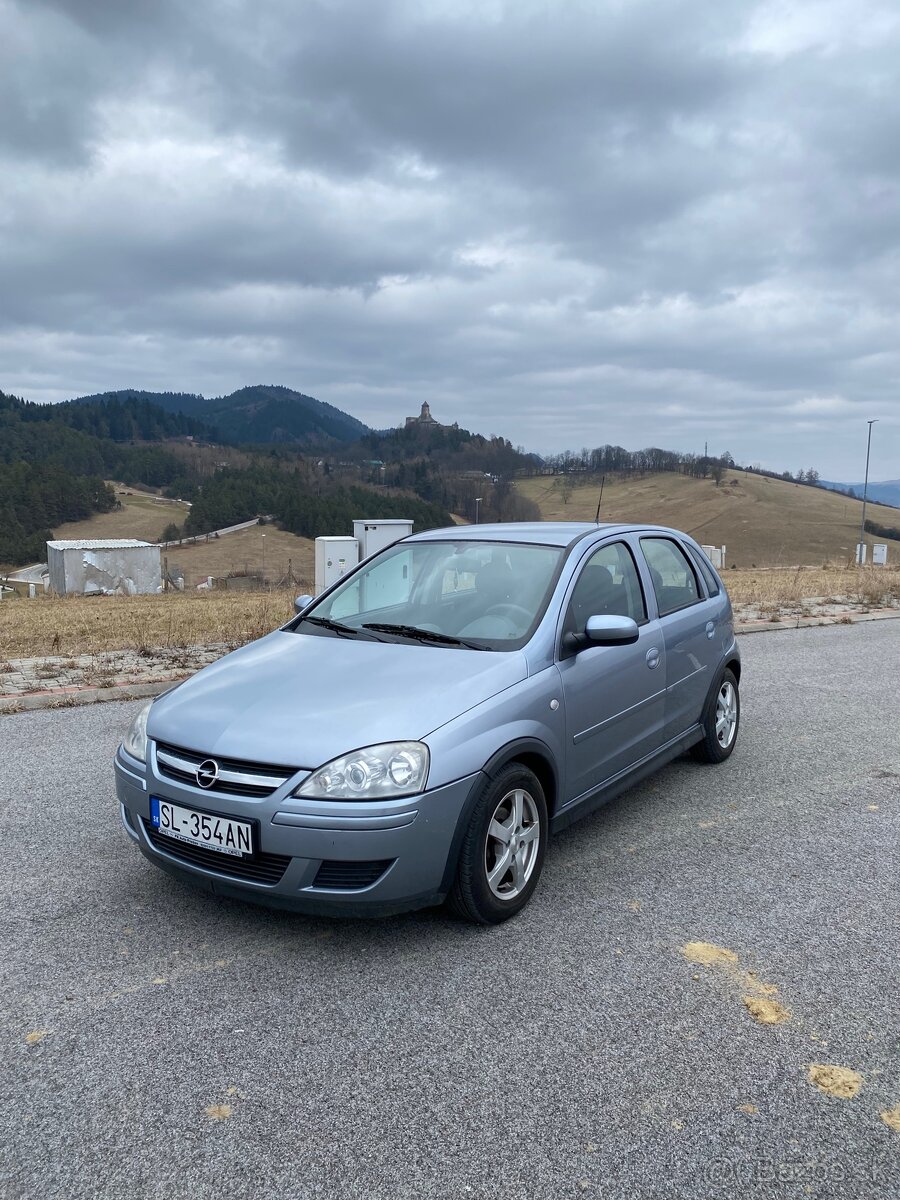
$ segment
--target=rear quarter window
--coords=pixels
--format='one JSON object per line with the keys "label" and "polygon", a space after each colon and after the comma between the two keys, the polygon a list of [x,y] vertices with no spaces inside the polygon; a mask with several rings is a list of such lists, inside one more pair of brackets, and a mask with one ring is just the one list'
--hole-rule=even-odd
{"label": "rear quarter window", "polygon": [[663,616],[696,603],[701,599],[696,570],[678,544],[669,538],[641,538],[641,546],[650,571],[659,610],[659,616]]}
{"label": "rear quarter window", "polygon": [[698,550],[688,542],[686,547],[700,572],[706,584],[708,594],[712,597],[721,593],[721,585],[709,561],[704,553]]}

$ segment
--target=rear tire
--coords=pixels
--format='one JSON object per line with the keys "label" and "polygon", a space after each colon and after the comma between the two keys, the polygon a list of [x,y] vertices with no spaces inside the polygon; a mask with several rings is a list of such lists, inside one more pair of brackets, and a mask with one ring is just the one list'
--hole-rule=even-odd
{"label": "rear tire", "polygon": [[542,786],[534,773],[520,763],[511,763],[486,783],[473,811],[461,848],[454,885],[448,897],[448,904],[457,915],[478,924],[498,924],[515,915],[527,904],[537,885],[542,868],[549,830],[547,806]]}
{"label": "rear tire", "polygon": [[737,742],[740,720],[740,698],[737,678],[730,669],[726,667],[708,700],[701,723],[704,738],[692,748],[691,753],[696,760],[707,763],[716,764],[723,762],[731,755]]}

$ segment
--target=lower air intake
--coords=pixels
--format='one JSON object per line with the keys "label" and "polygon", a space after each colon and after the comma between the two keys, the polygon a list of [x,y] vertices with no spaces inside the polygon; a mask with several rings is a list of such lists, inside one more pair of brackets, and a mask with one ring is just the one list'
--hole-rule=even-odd
{"label": "lower air intake", "polygon": [[314,888],[351,891],[364,889],[372,885],[380,879],[395,860],[347,861],[323,860],[313,883]]}

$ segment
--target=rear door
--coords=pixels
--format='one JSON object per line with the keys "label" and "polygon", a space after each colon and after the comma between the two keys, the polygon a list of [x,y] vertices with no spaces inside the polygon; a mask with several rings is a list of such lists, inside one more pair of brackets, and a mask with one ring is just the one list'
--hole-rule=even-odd
{"label": "rear door", "polygon": [[[573,802],[653,751],[663,742],[665,684],[665,653],[658,621],[650,617],[633,554],[626,543],[619,541],[604,545],[589,555],[571,587],[562,628],[558,664],[565,704],[567,748],[565,803]],[[567,644],[568,635],[583,632],[588,616],[608,614],[630,616],[639,624],[639,640],[631,645],[585,647],[576,653]]]}
{"label": "rear door", "polygon": [[712,671],[716,662],[716,622],[718,599],[707,597],[696,566],[686,550],[674,537],[661,534],[641,536],[640,542],[657,607],[664,644],[666,662],[665,741],[682,733],[699,720],[712,679]]}

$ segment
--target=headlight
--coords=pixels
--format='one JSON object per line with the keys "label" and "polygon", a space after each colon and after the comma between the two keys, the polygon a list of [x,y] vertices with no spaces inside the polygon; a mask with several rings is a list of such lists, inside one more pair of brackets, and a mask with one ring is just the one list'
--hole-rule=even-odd
{"label": "headlight", "polygon": [[142,707],[134,719],[123,741],[124,748],[131,756],[141,761],[146,761],[147,735],[146,728],[148,715],[152,704],[151,700]]}
{"label": "headlight", "polygon": [[337,758],[317,770],[298,787],[294,794],[301,797],[364,800],[399,797],[416,794],[424,790],[429,769],[429,750],[424,744],[417,742],[396,742],[367,747]]}

